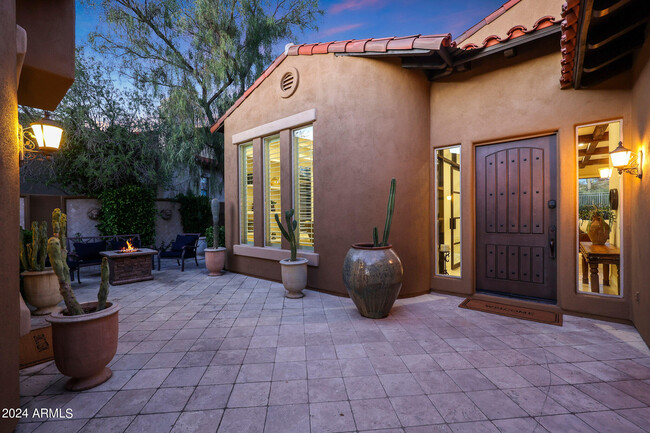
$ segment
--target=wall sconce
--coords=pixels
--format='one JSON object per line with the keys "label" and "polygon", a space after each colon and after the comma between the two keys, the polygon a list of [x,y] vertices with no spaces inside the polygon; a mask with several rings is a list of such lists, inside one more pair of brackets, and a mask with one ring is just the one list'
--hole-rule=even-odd
{"label": "wall sconce", "polygon": [[600,178],[606,179],[604,178],[610,178],[611,174],[611,168],[600,168],[599,171]]}
{"label": "wall sconce", "polygon": [[610,156],[613,167],[617,169],[619,174],[628,173],[636,176],[642,179],[643,163],[643,152],[639,150],[638,154],[633,152],[622,145],[620,141],[617,148],[610,152]]}
{"label": "wall sconce", "polygon": [[43,156],[47,158],[59,149],[63,131],[62,127],[56,122],[50,119],[49,112],[45,111],[44,116],[41,120],[30,124],[30,127],[24,129],[19,125],[20,160],[22,163],[25,159],[30,160]]}

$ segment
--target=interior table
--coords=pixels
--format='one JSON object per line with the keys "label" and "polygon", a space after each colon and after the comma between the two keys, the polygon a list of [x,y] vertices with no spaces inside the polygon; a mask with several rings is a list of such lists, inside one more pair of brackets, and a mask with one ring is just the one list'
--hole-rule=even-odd
{"label": "interior table", "polygon": [[595,245],[591,242],[581,241],[579,244],[579,248],[582,255],[582,266],[583,276],[582,281],[585,285],[590,283],[591,292],[599,293],[599,270],[598,265],[603,263],[603,284],[609,287],[609,265],[612,264],[618,267],[620,264],[620,248],[612,246],[608,243],[604,245]]}
{"label": "interior table", "polygon": [[100,252],[101,256],[106,256],[108,259],[110,275],[109,276],[109,281],[111,285],[118,285],[125,284],[153,279],[152,270],[152,256],[158,253],[156,250],[145,248],[139,248],[138,251],[131,252],[107,251]]}

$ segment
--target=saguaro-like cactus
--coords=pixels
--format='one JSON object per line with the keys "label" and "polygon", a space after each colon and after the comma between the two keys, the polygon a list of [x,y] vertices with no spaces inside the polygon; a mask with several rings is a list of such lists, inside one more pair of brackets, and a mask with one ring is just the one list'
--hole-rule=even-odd
{"label": "saguaro-like cactus", "polygon": [[392,222],[392,218],[394,210],[395,201],[396,183],[396,179],[392,178],[389,193],[389,197],[387,207],[387,213],[383,235],[382,243],[379,243],[378,238],[378,232],[377,227],[373,227],[373,243],[375,247],[383,246],[387,246]]}
{"label": "saguaro-like cactus", "polygon": [[218,199],[211,199],[211,206],[213,225],[213,248],[217,248],[220,246],[218,241],[219,239],[219,227],[218,227],[220,208],[220,203]]}
{"label": "saguaro-like cactus", "polygon": [[[52,223],[54,236],[50,238],[47,244],[47,251],[54,271],[58,278],[59,282],[60,292],[63,298],[69,315],[80,315],[85,313],[83,309],[77,300],[71,286],[70,273],[67,263],[67,251],[65,247],[67,224],[67,217],[57,207],[52,214]],[[101,273],[101,282],[98,297],[98,302],[97,311],[104,309],[108,293],[109,268],[107,258],[102,258]]]}
{"label": "saguaro-like cactus", "polygon": [[31,223],[32,238],[32,242],[26,245],[25,246],[22,231],[20,233],[20,258],[23,268],[27,271],[43,271],[45,267],[47,248],[47,224],[44,220],[40,224],[35,221]]}
{"label": "saguaro-like cactus", "polygon": [[288,240],[290,244],[291,256],[290,261],[297,261],[297,240],[296,235],[297,225],[297,221],[292,220],[295,212],[293,208],[285,212],[285,218],[287,226],[286,230],[283,226],[277,213],[275,215],[275,219],[278,226],[283,236]]}

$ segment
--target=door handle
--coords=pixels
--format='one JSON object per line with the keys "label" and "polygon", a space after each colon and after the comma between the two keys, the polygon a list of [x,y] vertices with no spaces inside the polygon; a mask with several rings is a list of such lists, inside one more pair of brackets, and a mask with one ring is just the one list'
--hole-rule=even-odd
{"label": "door handle", "polygon": [[550,225],[552,226],[549,226],[549,236],[548,234],[549,242],[549,255],[551,259],[555,259],[556,257],[556,228],[554,225]]}

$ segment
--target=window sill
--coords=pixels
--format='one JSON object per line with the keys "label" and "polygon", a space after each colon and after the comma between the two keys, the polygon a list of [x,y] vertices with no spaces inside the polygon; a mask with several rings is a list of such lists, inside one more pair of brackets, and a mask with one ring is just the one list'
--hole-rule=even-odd
{"label": "window sill", "polygon": [[[262,259],[271,260],[276,260],[278,261],[289,258],[291,251],[282,249],[270,247],[259,247],[247,245],[233,245],[233,253],[237,255]],[[299,249],[296,256],[308,259],[308,265],[310,266],[319,267],[319,253],[300,251]]]}

